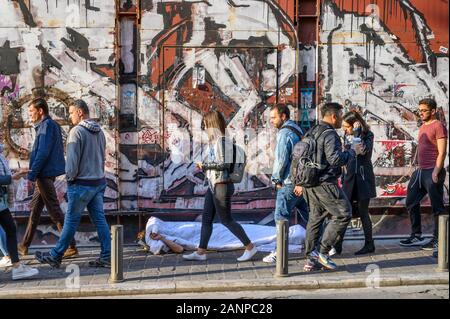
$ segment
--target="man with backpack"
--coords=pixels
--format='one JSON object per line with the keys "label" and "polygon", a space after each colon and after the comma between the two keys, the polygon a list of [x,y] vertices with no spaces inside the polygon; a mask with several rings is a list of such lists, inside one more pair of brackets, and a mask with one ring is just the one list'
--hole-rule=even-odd
{"label": "man with backpack", "polygon": [[[274,216],[275,221],[285,220],[289,221],[291,212],[294,207],[298,207],[301,217],[306,225],[308,218],[308,209],[305,201],[299,192],[295,190],[295,186],[292,181],[290,173],[292,151],[295,145],[300,141],[303,134],[302,130],[294,121],[290,120],[290,111],[287,105],[283,104],[277,104],[271,108],[270,115],[270,121],[273,126],[278,129],[277,140],[273,170],[271,179],[277,191],[276,200],[276,204]],[[263,258],[263,262],[272,263],[276,262],[276,251]]]}
{"label": "man with backpack", "polygon": [[[336,265],[329,257],[329,252],[339,237],[343,235],[351,219],[352,209],[349,201],[338,185],[338,179],[342,173],[341,167],[357,155],[363,153],[363,147],[359,144],[355,145],[355,149],[344,151],[340,138],[335,130],[341,127],[343,115],[342,105],[335,103],[325,103],[321,109],[322,121],[307,132],[301,142],[295,146],[293,158],[293,179],[297,187],[301,186],[310,210],[306,233],[306,252],[307,262],[304,267],[304,271],[320,270],[324,268],[329,269],[337,269]],[[315,250],[320,234],[320,228],[329,213],[332,217],[325,229],[320,244],[319,253]]]}

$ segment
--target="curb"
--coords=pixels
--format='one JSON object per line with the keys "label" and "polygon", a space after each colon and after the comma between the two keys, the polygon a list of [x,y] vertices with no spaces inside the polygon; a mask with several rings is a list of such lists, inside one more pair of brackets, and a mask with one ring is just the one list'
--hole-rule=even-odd
{"label": "curb", "polygon": [[264,281],[246,280],[233,281],[215,280],[200,282],[193,282],[189,281],[131,284],[126,283],[101,285],[93,285],[76,289],[65,289],[49,287],[43,287],[28,289],[20,289],[4,291],[0,291],[0,299],[26,299],[59,298],[96,297],[135,295],[148,295],[190,293],[219,292],[245,291],[268,290],[305,290],[328,289],[368,288],[404,286],[425,285],[449,285],[449,277],[448,273],[438,273],[440,274],[420,275],[410,275],[382,276],[375,282],[369,282],[367,277],[359,277],[349,276],[333,279],[324,279],[323,277],[295,278],[265,279]]}

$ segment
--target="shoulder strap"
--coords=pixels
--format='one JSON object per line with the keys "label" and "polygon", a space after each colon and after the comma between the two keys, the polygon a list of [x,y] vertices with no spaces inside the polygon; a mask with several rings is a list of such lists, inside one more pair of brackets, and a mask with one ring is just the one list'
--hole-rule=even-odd
{"label": "shoulder strap", "polygon": [[309,129],[305,134],[305,136],[311,136],[315,138],[316,140],[323,134],[328,131],[332,131],[335,129],[326,128],[328,127],[323,127],[321,128],[319,124],[316,124],[316,125]]}
{"label": "shoulder strap", "polygon": [[291,130],[293,132],[298,136],[301,141],[303,134],[303,133],[295,127],[288,125],[286,125],[281,128],[283,129],[285,128]]}
{"label": "shoulder strap", "polygon": [[334,131],[334,129],[326,128],[322,130],[319,130],[319,134],[317,135],[316,139],[319,139],[325,132]]}

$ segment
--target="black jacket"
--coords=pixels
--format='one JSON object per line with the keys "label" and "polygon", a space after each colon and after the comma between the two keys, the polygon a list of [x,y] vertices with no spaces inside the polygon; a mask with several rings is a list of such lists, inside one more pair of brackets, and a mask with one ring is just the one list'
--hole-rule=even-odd
{"label": "black jacket", "polygon": [[320,164],[326,167],[321,171],[319,179],[321,185],[326,184],[337,184],[338,178],[340,178],[342,174],[342,166],[345,166],[350,160],[355,158],[356,155],[354,150],[343,150],[341,139],[333,127],[329,123],[321,122],[310,130],[319,130],[332,129],[322,134],[317,142],[318,159],[320,159]]}
{"label": "black jacket", "polygon": [[348,162],[345,168],[342,180],[343,190],[351,202],[358,199],[368,199],[376,197],[375,177],[371,157],[372,157],[374,141],[374,134],[370,131],[365,134],[363,133],[360,137],[365,148],[364,154],[359,155]]}

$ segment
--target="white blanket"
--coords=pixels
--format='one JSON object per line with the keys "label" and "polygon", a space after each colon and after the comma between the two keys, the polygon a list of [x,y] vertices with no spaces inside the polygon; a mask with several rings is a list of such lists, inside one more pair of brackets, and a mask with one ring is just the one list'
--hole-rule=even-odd
{"label": "white blanket", "polygon": [[[148,221],[146,227],[145,241],[153,254],[160,254],[161,251],[168,252],[169,248],[160,240],[153,240],[149,237],[151,233],[159,233],[166,238],[175,242],[182,246],[187,250],[196,250],[199,244],[201,231],[201,222],[165,222],[155,217],[151,217]],[[267,226],[247,224],[242,224],[247,235],[259,251],[267,252],[276,250],[276,227],[272,226]],[[231,250],[244,248],[242,244],[226,227],[216,222],[213,226],[213,232],[208,245],[208,249],[215,250]],[[300,253],[305,240],[305,229],[299,225],[294,225],[289,228],[289,253]]]}

